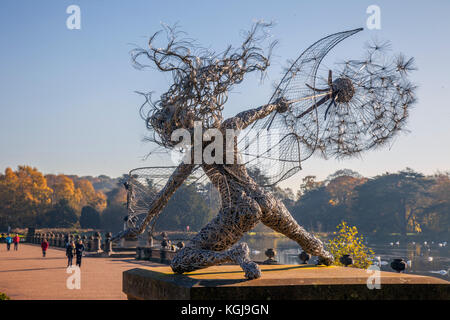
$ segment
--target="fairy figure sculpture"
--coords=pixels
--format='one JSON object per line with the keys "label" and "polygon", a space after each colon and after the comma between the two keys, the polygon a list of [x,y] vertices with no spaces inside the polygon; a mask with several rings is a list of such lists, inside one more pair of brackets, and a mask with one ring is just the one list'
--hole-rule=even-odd
{"label": "fairy figure sculpture", "polygon": [[[333,34],[318,41],[307,49],[290,67],[267,105],[244,111],[224,121],[222,111],[230,89],[241,82],[246,74],[256,71],[263,72],[268,68],[273,43],[269,44],[267,53],[260,47],[266,39],[269,24],[256,23],[246,36],[241,46],[237,48],[228,47],[223,53],[218,54],[196,47],[192,40],[179,39],[180,33],[171,28],[167,29],[167,45],[163,48],[156,48],[154,44],[159,33],[151,36],[148,49],[136,49],[131,54],[137,68],[147,67],[139,61],[144,57],[151,61],[159,71],[172,73],[173,85],[155,103],[148,94],[141,113],[153,135],[150,139],[164,148],[173,149],[178,143],[170,138],[178,128],[193,132],[195,123],[201,123],[202,129],[219,129],[225,137],[227,128],[242,131],[241,136],[232,141],[233,161],[206,163],[183,162],[175,167],[144,168],[132,170],[127,183],[129,216],[144,216],[137,223],[115,237],[133,236],[144,232],[160,213],[176,190],[199,172],[208,178],[220,194],[221,206],[218,215],[199,231],[187,245],[177,252],[170,264],[175,273],[183,273],[227,262],[239,264],[249,280],[261,277],[260,267],[250,259],[248,245],[238,241],[259,222],[297,242],[305,252],[319,257],[319,263],[329,265],[335,259],[324,247],[321,241],[298,224],[282,202],[255,181],[247,172],[247,167],[257,168],[267,175],[269,184],[275,184],[291,176],[301,168],[301,162],[317,151],[324,156],[351,156],[385,143],[402,128],[407,116],[408,106],[414,102],[414,88],[406,79],[407,72],[413,68],[412,61],[401,57],[390,64],[377,64],[375,57],[381,53],[381,45],[369,47],[369,57],[362,61],[352,60],[345,62],[333,81],[333,71],[328,71],[325,77],[319,74],[319,67],[323,59],[332,48],[346,38],[362,30],[358,29]],[[278,133],[270,148],[254,150],[255,140],[264,135],[275,137],[274,132]],[[195,147],[207,148],[211,141],[190,141],[191,147],[184,148],[186,153],[193,153]],[[246,161],[237,161],[241,154],[246,154]]]}

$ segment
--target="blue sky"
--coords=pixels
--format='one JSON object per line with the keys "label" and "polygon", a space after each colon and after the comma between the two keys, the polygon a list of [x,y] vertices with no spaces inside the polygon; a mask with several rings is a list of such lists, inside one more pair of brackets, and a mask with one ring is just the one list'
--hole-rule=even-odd
{"label": "blue sky", "polygon": [[[0,5],[0,37],[2,41],[0,53],[0,170],[22,164],[34,165],[46,173],[62,173],[118,176],[135,167],[152,165],[142,158],[152,147],[141,141],[146,132],[138,113],[142,98],[133,91],[154,91],[159,95],[170,86],[170,76],[159,73],[152,69],[138,71],[131,66],[129,52],[137,45],[145,46],[149,35],[161,28],[160,22],[171,24],[177,23],[192,37],[205,46],[221,51],[228,44],[239,45],[241,31],[248,29],[257,18],[276,22],[271,34],[281,42],[276,49],[267,79],[261,84],[256,76],[251,76],[231,93],[223,115],[231,116],[240,111],[267,103],[270,96],[272,83],[280,79],[285,61],[296,57],[313,42],[330,33],[366,26],[366,7],[376,3],[381,9],[381,30],[366,30],[340,44],[333,54],[338,58],[358,58],[363,52],[363,43],[374,37],[391,40],[394,50],[415,57],[419,70],[411,77],[419,86],[419,102],[412,111],[408,127],[412,132],[399,136],[391,148],[366,153],[359,159],[341,161],[312,159],[304,163],[304,170],[283,185],[297,189],[299,179],[306,175],[315,175],[322,179],[339,168],[350,168],[368,176],[388,171],[395,171],[408,167],[429,174],[450,169],[450,131],[448,123],[450,114],[447,94],[450,90],[449,34],[450,30],[450,1],[198,1],[75,1],[43,1],[1,0]],[[71,3],[81,7],[81,30],[66,29],[67,8]]]}

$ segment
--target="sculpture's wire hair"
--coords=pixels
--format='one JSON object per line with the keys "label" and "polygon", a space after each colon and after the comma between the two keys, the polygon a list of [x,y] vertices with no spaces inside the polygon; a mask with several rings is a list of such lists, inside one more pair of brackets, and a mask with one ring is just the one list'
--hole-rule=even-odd
{"label": "sculpture's wire hair", "polygon": [[136,68],[142,68],[150,66],[140,62],[141,58],[147,58],[159,71],[172,73],[173,83],[167,91],[161,95],[159,100],[153,102],[151,94],[143,94],[146,100],[141,109],[141,115],[146,121],[147,128],[154,133],[150,140],[169,148],[174,145],[170,140],[171,133],[178,128],[193,128],[193,121],[201,121],[205,129],[219,126],[222,121],[222,111],[228,97],[228,92],[234,85],[243,81],[245,74],[258,70],[263,75],[268,66],[272,50],[276,42],[269,43],[266,51],[262,48],[268,37],[268,30],[272,24],[258,21],[245,35],[244,40],[240,46],[235,48],[230,45],[223,53],[217,53],[200,47],[191,39],[183,38],[183,34],[175,27],[165,26],[164,30],[167,38],[167,43],[161,48],[154,46],[162,31],[157,32],[151,36],[148,42],[148,48],[135,48],[131,53],[133,63]]}

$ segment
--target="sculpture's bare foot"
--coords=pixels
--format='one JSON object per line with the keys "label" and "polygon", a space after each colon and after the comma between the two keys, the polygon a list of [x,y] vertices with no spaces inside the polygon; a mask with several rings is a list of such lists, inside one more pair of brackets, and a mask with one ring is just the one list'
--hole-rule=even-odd
{"label": "sculpture's bare foot", "polygon": [[334,263],[334,259],[335,260],[332,254],[327,251],[325,251],[320,257],[319,255],[318,264],[328,265],[326,266],[328,266]]}
{"label": "sculpture's bare foot", "polygon": [[245,273],[245,277],[250,280],[260,278],[261,276],[261,272],[260,268],[255,262],[251,261],[247,262],[242,265],[241,266]]}
{"label": "sculpture's bare foot", "polygon": [[255,279],[261,277],[261,271],[258,265],[250,259],[250,251],[246,243],[239,243],[233,247],[230,251],[232,259],[235,263],[239,264],[245,273],[245,277],[248,279]]}

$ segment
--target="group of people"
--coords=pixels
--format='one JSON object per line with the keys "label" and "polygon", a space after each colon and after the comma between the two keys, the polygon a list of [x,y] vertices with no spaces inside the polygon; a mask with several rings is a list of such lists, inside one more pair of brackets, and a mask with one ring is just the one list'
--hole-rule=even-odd
{"label": "group of people", "polygon": [[[66,244],[66,255],[68,259],[68,267],[72,265],[73,257],[76,256],[76,265],[81,267],[82,256],[85,249],[83,242],[80,238],[76,243],[72,240],[68,240]],[[18,251],[18,246],[20,242],[20,238],[19,233],[12,237],[9,233],[5,238],[5,242],[7,247],[7,251],[10,251],[11,247],[11,244],[14,244],[14,250]],[[46,253],[49,246],[49,242],[44,238],[41,244],[42,253],[43,257],[46,257]]]}
{"label": "group of people", "polygon": [[78,267],[82,267],[81,266],[82,255],[85,249],[84,245],[81,239],[76,243],[76,245],[74,241],[68,242],[67,246],[66,247],[66,255],[68,258],[68,267],[72,266],[72,262],[74,254],[75,254],[76,258],[76,264]]}
{"label": "group of people", "polygon": [[[71,267],[74,255],[76,256],[76,266],[81,267],[82,256],[85,249],[82,239],[79,239],[76,244],[73,240],[68,240],[66,244],[66,255],[68,259],[68,263],[67,267]],[[43,239],[41,245],[43,257],[47,256],[46,255],[46,252],[49,246],[47,239]]]}
{"label": "group of people", "polygon": [[20,240],[19,234],[16,234],[13,238],[9,233],[5,239],[5,240],[7,247],[7,251],[11,251],[10,250],[12,242],[14,245],[14,250],[17,251]]}

